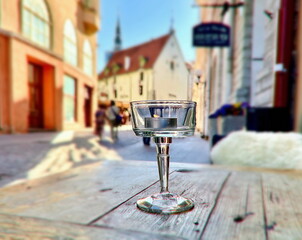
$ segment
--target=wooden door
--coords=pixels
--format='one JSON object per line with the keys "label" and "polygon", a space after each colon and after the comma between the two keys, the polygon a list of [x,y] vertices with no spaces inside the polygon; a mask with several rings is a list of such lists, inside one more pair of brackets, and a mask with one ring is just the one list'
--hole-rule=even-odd
{"label": "wooden door", "polygon": [[92,99],[92,89],[90,87],[86,86],[84,88],[85,93],[84,96],[85,97],[84,102],[84,117],[85,125],[86,127],[90,127],[92,126],[91,121],[91,111],[92,105],[91,107]]}
{"label": "wooden door", "polygon": [[29,72],[28,76],[29,92],[29,128],[33,129],[42,128],[43,128],[43,96],[42,92],[43,86],[42,87],[43,70],[41,66],[30,63],[29,64]]}

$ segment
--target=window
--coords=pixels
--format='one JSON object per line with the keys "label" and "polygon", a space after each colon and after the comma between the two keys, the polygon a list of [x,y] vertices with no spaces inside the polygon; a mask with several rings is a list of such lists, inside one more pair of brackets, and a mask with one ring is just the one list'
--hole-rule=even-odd
{"label": "window", "polygon": [[76,80],[73,78],[65,74],[64,79],[64,120],[68,122],[72,122],[75,121],[76,105]]}
{"label": "window", "polygon": [[23,0],[22,11],[22,31],[24,36],[28,38],[32,41],[41,46],[48,48],[50,48],[50,19],[48,10],[44,0]]}
{"label": "window", "polygon": [[143,95],[143,83],[141,80],[139,83],[139,95]]}
{"label": "window", "polygon": [[117,90],[118,89],[114,88],[114,97],[116,100],[117,96]]}
{"label": "window", "polygon": [[88,40],[86,40],[84,41],[83,50],[83,69],[85,73],[91,76],[93,75],[93,65],[92,52],[90,44]]}
{"label": "window", "polygon": [[113,91],[114,97],[116,100],[117,96],[117,89],[116,82],[116,78],[114,75],[113,86]]}
{"label": "window", "polygon": [[71,21],[69,20],[68,19],[65,23],[64,30],[64,60],[72,65],[77,66],[77,42],[75,29]]}
{"label": "window", "polygon": [[172,60],[170,63],[170,68],[173,72],[174,68],[174,62]]}
{"label": "window", "polygon": [[144,73],[142,72],[140,73],[139,88],[139,95],[143,95],[143,85]]}

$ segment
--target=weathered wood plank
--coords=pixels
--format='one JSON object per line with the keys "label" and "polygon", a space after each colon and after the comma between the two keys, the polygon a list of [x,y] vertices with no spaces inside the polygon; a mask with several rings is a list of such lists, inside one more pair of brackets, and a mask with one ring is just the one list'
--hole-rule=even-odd
{"label": "weathered wood plank", "polygon": [[93,164],[88,166],[82,167],[41,179],[32,181],[0,190],[0,213],[6,213],[43,218],[53,220],[71,221],[78,223],[87,223],[117,206],[139,192],[158,180],[158,173],[156,164],[151,165],[147,163],[146,166],[126,163],[122,162],[109,162],[100,164]]}
{"label": "weathered wood plank", "polygon": [[[156,162],[128,161],[110,161],[106,162],[88,165],[43,178],[29,181],[22,184],[0,189],[0,213],[16,214],[22,216],[36,217],[54,220],[68,221],[85,224],[90,222],[119,205],[157,181],[158,181],[158,171]],[[206,167],[194,164],[183,164],[171,163],[171,171],[184,166],[191,169]]]}
{"label": "weathered wood plank", "polygon": [[143,233],[136,231],[131,231],[117,230],[109,228],[95,227],[90,227],[82,225],[75,224],[71,224],[60,222],[55,222],[46,220],[24,217],[15,216],[11,215],[4,215],[0,214],[0,239],[37,240],[59,239],[64,240],[107,240],[120,239],[135,240],[140,239],[140,240],[169,239],[175,239],[174,237],[164,236],[159,236],[155,234],[151,234]]}
{"label": "weathered wood plank", "polygon": [[0,239],[131,239],[245,239],[302,239],[302,205],[300,201],[302,195],[301,172],[284,172],[269,170],[247,168],[241,169],[194,165],[195,164],[177,164],[171,163],[171,170],[175,171],[170,176],[170,191],[178,193],[195,200],[195,209],[182,214],[168,215],[148,214],[137,209],[135,204],[138,199],[159,191],[157,162],[128,162],[120,161],[99,163],[81,167],[62,173],[10,187],[0,189]]}
{"label": "weathered wood plank", "polygon": [[94,224],[98,225],[114,227],[119,229],[132,230],[138,229],[145,232],[154,233],[174,235],[188,239],[199,239],[202,229],[205,225],[208,217],[215,203],[215,199],[221,188],[229,173],[228,171],[211,169],[202,170],[189,172],[185,171],[177,172],[171,174],[170,185],[170,192],[182,193],[182,196],[190,198],[194,200],[195,205],[194,209],[186,213],[171,215],[164,215],[148,214],[137,209],[135,205],[137,199],[150,195],[159,191],[159,185],[157,184],[131,199],[111,212],[102,217],[99,221]]}
{"label": "weathered wood plank", "polygon": [[301,202],[302,196],[302,190],[301,177],[287,176],[283,175],[271,174],[262,174],[263,183],[263,194],[265,211],[266,227],[268,239],[276,240],[291,239],[295,240],[302,239],[302,206]]}
{"label": "weathered wood plank", "polygon": [[266,235],[265,234],[263,212],[262,196],[261,179],[260,174],[248,172],[232,172],[232,173],[225,185],[218,199],[215,207],[210,217],[201,239],[224,240],[240,239],[245,240],[265,239]]}

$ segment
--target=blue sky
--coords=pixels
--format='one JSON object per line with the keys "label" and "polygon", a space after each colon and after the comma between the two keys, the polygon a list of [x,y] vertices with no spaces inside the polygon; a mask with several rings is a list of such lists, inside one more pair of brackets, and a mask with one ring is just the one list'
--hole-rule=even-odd
{"label": "blue sky", "polygon": [[127,48],[150,40],[151,39],[167,34],[170,29],[172,16],[173,16],[173,24],[176,34],[178,40],[186,61],[191,61],[195,59],[195,50],[192,46],[192,27],[199,22],[198,8],[192,7],[194,0],[101,0],[101,29],[98,35],[98,64],[97,69],[99,73],[105,67],[105,57],[107,52],[111,51],[114,47],[115,30],[117,21],[117,16],[119,15],[121,27],[122,45],[123,48]]}

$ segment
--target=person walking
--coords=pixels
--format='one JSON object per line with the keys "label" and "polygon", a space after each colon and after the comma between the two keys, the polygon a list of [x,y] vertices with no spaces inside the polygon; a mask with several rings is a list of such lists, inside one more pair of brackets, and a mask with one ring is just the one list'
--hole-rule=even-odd
{"label": "person walking", "polygon": [[98,109],[95,114],[95,135],[99,136],[99,137],[101,141],[103,133],[104,129],[105,121],[107,119],[106,112],[106,105],[104,104],[99,104]]}
{"label": "person walking", "polygon": [[121,123],[121,120],[122,118],[119,113],[120,113],[120,111],[118,107],[116,106],[115,101],[111,100],[111,106],[107,109],[106,114],[109,122],[111,135],[112,140],[114,141],[118,139],[118,127]]}

